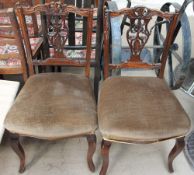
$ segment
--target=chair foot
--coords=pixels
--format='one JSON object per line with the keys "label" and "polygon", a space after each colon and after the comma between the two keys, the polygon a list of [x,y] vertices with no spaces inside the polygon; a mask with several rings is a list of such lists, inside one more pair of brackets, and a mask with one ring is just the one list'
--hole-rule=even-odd
{"label": "chair foot", "polygon": [[88,146],[87,160],[88,166],[91,172],[94,172],[95,170],[95,166],[93,162],[93,158],[92,160],[95,151],[96,149],[96,136],[94,133],[93,135],[89,135],[87,136]]}
{"label": "chair foot", "polygon": [[22,173],[25,171],[25,153],[21,145],[19,140],[19,136],[15,134],[11,134],[10,132],[10,144],[15,153],[19,156],[20,161],[20,165],[19,172]]}
{"label": "chair foot", "polygon": [[170,173],[173,173],[174,172],[173,165],[172,166],[173,161],[177,156],[184,148],[185,144],[184,137],[182,137],[177,139],[176,138],[176,142],[168,157],[168,168]]}
{"label": "chair foot", "polygon": [[109,161],[109,150],[111,146],[111,142],[103,140],[102,139],[101,148],[101,152],[103,159],[103,163],[100,173],[100,175],[106,175],[107,169],[108,169]]}

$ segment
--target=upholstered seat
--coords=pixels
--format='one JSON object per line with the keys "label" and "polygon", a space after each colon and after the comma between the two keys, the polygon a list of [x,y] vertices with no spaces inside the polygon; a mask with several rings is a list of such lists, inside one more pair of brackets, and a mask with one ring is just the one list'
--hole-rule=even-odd
{"label": "upholstered seat", "polygon": [[30,77],[26,83],[8,114],[5,121],[5,128],[9,130],[10,132],[33,137],[45,139],[55,139],[73,136],[85,135],[90,134],[94,134],[97,127],[96,112],[96,106],[92,89],[89,79],[81,75],[68,74],[64,73],[44,73],[36,75]]}
{"label": "upholstered seat", "polygon": [[183,136],[187,133],[190,126],[190,122],[185,112],[174,95],[170,91],[164,80],[158,78],[146,77],[112,77],[105,80],[101,88],[99,97],[98,112],[99,127],[104,139],[111,140],[115,140],[124,142],[155,142],[160,140]]}

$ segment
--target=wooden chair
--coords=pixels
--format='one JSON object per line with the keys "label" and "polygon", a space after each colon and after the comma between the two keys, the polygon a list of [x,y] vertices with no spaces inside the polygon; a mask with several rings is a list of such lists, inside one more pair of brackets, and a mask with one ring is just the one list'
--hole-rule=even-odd
{"label": "wooden chair", "polygon": [[[100,131],[103,137],[101,151],[103,158],[103,163],[100,175],[104,175],[106,174],[109,162],[109,152],[112,142],[124,143],[145,144],[158,142],[171,139],[176,139],[175,145],[168,157],[168,163],[169,171],[173,172],[172,162],[175,158],[184,148],[184,138],[190,128],[190,122],[184,110],[176,98],[171,92],[163,78],[164,76],[164,71],[169,49],[171,45],[173,33],[177,23],[178,13],[165,13],[144,7],[135,7],[128,9],[128,8],[113,12],[107,12],[104,21],[104,74],[105,80],[102,84],[100,91],[98,105],[98,119]],[[127,43],[129,44],[130,56],[127,57],[124,62],[117,64],[110,64],[110,55],[109,34],[110,30],[109,20],[120,15],[126,15],[130,25],[127,27],[126,34]],[[148,40],[155,24],[150,23],[151,19],[158,16],[168,23],[169,21],[169,30],[166,37],[160,64],[148,63],[141,57],[141,52]],[[132,77],[109,77],[110,70],[117,69],[128,69],[126,68],[137,69],[156,69],[158,73],[157,77]]]}
{"label": "wooden chair", "polygon": [[[25,59],[25,52],[21,51],[21,47],[23,47],[23,37],[20,35],[19,26],[16,18],[14,17],[15,22],[13,24],[13,20],[10,20],[10,16],[7,14],[5,14],[0,17],[0,36],[3,40],[4,41],[1,46],[0,55],[0,74],[4,79],[3,75],[8,74],[23,74],[23,78],[24,82],[27,78],[26,65],[24,65],[24,61],[20,61]],[[26,16],[27,23],[29,34],[30,32],[30,40],[31,48],[33,51],[33,58],[35,58],[40,57],[42,42],[43,44],[43,39],[42,39],[38,30],[38,24],[36,15],[31,15],[33,16]],[[33,2],[29,1],[17,1],[17,3],[12,1],[8,1],[8,3],[3,3],[3,7],[6,7],[8,11],[9,11],[8,7],[12,6],[16,7],[25,6],[31,6]],[[10,44],[10,40],[17,40],[17,42]],[[6,9],[3,10],[6,11]]]}
{"label": "wooden chair", "polygon": [[[19,140],[19,136],[25,136],[48,140],[54,140],[72,137],[87,137],[89,147],[87,157],[88,165],[90,170],[94,172],[95,168],[92,159],[96,146],[96,140],[95,131],[97,127],[96,107],[95,100],[91,84],[89,79],[90,73],[91,41],[92,32],[93,10],[91,9],[76,8],[75,6],[68,5],[61,3],[47,3],[49,4],[39,5],[29,8],[18,8],[17,12],[25,41],[26,49],[28,57],[28,65],[30,72],[30,77],[19,94],[13,106],[7,116],[4,123],[5,127],[10,133],[11,145],[13,149],[18,155],[20,159],[20,167],[19,171],[23,172],[25,168],[25,154]],[[80,16],[87,18],[87,40],[85,60],[77,60],[74,58],[68,57],[64,52],[65,45],[67,41],[69,28],[66,22],[69,13],[74,13]],[[27,28],[25,21],[25,16],[33,13],[40,13],[41,15],[42,23],[47,22],[44,26],[44,37],[47,38],[48,44],[53,46],[55,58],[49,58],[43,60],[32,61],[32,55]],[[46,65],[69,66],[85,66],[85,76],[83,75],[66,73],[42,73],[34,75],[34,65],[42,66]]]}
{"label": "wooden chair", "polygon": [[19,26],[14,12],[13,8],[8,8],[10,9],[1,9],[0,12],[0,18],[3,19],[1,18],[7,19],[2,22],[1,20],[0,27],[0,36],[1,40],[0,45],[0,74],[22,74],[24,81],[27,79],[27,72],[25,58],[25,51],[23,46],[22,39],[20,32],[18,30]]}

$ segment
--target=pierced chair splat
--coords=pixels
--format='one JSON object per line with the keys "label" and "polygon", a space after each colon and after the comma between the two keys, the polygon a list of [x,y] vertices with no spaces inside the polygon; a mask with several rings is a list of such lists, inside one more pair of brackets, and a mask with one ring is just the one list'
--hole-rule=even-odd
{"label": "pierced chair splat", "polygon": [[[184,137],[188,132],[190,128],[190,122],[184,110],[169,88],[164,79],[164,71],[166,62],[174,31],[177,24],[178,17],[177,13],[166,13],[144,7],[136,7],[132,8],[127,8],[117,11],[108,11],[104,17],[104,75],[105,79],[100,89],[98,105],[98,116],[99,128],[103,138],[101,150],[103,159],[103,163],[100,175],[105,175],[107,171],[109,162],[109,152],[112,142],[125,143],[144,144],[153,143],[165,140],[176,139],[176,143],[169,155],[168,161],[169,171],[173,172],[172,162],[177,155],[181,152],[184,147]],[[111,64],[109,36],[110,28],[109,22],[111,18],[117,17],[121,15],[125,15],[129,21],[129,25],[126,30],[126,39],[129,46],[128,50],[130,54],[121,62],[117,64]],[[141,53],[151,35],[154,26],[150,22],[153,18],[158,16],[169,22],[169,30],[166,36],[164,47],[161,56],[161,63],[157,64],[148,61],[141,57]],[[149,69],[157,69],[157,77],[132,76],[120,77],[109,77],[112,69],[130,69],[130,71],[143,69],[145,71]]]}

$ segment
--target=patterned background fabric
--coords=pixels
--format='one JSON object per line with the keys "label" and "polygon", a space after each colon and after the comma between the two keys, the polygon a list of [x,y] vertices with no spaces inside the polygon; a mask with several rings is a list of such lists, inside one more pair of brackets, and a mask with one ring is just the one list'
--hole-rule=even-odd
{"label": "patterned background fabric", "polygon": [[[0,58],[0,67],[20,66],[21,65],[21,61],[18,59],[9,57],[11,58],[7,59],[1,59],[1,55]],[[86,53],[86,51],[84,50],[64,50],[64,55],[71,58],[81,58],[85,57]],[[4,46],[0,46],[0,54],[18,53],[17,46],[15,45],[8,45],[8,44]],[[82,43],[82,32],[76,32],[75,35],[76,45],[81,45]],[[32,50],[35,49],[36,46],[39,41],[39,38],[31,38],[30,41]],[[6,24],[10,23],[10,19],[7,17],[0,17],[0,24]],[[27,24],[32,24],[32,20],[31,16],[27,16],[26,19]],[[30,36],[32,36],[34,33],[32,26],[31,29],[29,26],[28,31]],[[95,44],[96,42],[96,34],[94,33],[92,37],[92,44]],[[8,34],[13,31],[6,31],[0,30],[0,34],[6,33],[7,34]],[[50,56],[53,57],[54,53],[54,49],[50,49]],[[95,50],[92,50],[92,53],[91,58],[94,59],[95,57]],[[80,22],[75,25],[77,26],[81,26]],[[40,26],[40,20],[36,20],[38,21],[38,25]],[[41,16],[37,16],[37,19],[41,18],[39,17]],[[68,43],[69,42],[65,43],[68,44]]]}

